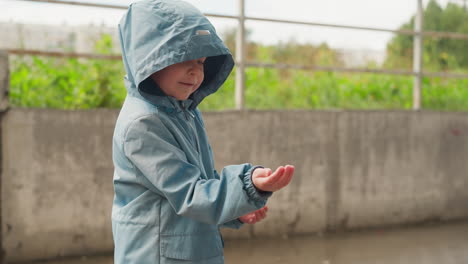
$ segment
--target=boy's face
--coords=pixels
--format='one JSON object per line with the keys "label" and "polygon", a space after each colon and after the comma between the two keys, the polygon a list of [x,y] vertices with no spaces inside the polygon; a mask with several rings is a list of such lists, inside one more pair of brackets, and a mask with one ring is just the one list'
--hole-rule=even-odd
{"label": "boy's face", "polygon": [[186,100],[194,92],[199,88],[204,78],[204,64],[206,57],[183,62],[171,65],[151,75],[151,77],[159,86],[166,95],[174,97],[179,100]]}

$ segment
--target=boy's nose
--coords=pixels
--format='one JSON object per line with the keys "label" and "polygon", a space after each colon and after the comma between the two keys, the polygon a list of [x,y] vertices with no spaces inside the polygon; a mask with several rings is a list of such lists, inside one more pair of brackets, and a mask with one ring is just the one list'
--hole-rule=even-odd
{"label": "boy's nose", "polygon": [[190,75],[195,75],[203,72],[203,67],[200,67],[199,63],[198,65],[198,61],[194,61],[190,63],[189,72]]}
{"label": "boy's nose", "polygon": [[189,75],[192,75],[193,76],[197,74],[196,72],[196,68],[195,67],[191,67],[189,71]]}

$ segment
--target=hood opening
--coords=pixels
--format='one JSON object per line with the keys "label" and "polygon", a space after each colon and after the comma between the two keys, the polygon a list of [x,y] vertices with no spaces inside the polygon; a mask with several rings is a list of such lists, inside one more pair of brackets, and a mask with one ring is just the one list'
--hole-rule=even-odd
{"label": "hood opening", "polygon": [[149,77],[147,78],[139,84],[138,91],[139,91],[141,95],[145,97],[145,94],[148,94],[158,96],[166,96],[166,95],[157,84],[151,77]]}
{"label": "hood opening", "polygon": [[[198,90],[191,94],[189,98],[193,98],[191,97],[200,90],[206,89],[209,85],[214,79],[218,73],[226,58],[226,55],[220,55],[218,56],[213,56],[207,57],[204,63],[204,79]],[[138,90],[144,98],[146,94],[157,96],[167,96],[155,81],[150,76],[141,82],[138,86]]]}
{"label": "hood opening", "polygon": [[200,89],[204,87],[209,86],[210,82],[213,81],[213,80],[218,73],[221,67],[224,63],[226,59],[226,55],[219,55],[217,56],[213,56],[207,57],[204,63],[204,80],[200,86]]}

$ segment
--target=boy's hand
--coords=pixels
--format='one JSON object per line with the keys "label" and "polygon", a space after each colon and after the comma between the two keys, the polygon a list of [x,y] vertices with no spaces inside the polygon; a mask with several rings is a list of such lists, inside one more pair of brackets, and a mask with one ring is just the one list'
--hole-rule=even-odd
{"label": "boy's hand", "polygon": [[278,190],[288,185],[291,180],[294,173],[294,166],[291,165],[279,166],[273,174],[270,168],[258,168],[254,170],[252,177],[252,181],[256,188],[262,191],[268,191],[273,192]]}
{"label": "boy's hand", "polygon": [[264,207],[251,213],[249,213],[243,216],[239,217],[239,220],[244,223],[250,224],[254,224],[264,219],[268,210],[268,207],[266,206]]}

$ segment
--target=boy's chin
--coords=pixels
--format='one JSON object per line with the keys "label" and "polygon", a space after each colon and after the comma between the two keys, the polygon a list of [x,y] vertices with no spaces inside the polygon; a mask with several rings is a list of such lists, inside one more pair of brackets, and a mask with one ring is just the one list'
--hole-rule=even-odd
{"label": "boy's chin", "polygon": [[179,95],[174,97],[176,98],[176,99],[180,101],[187,100],[188,99],[190,95]]}

